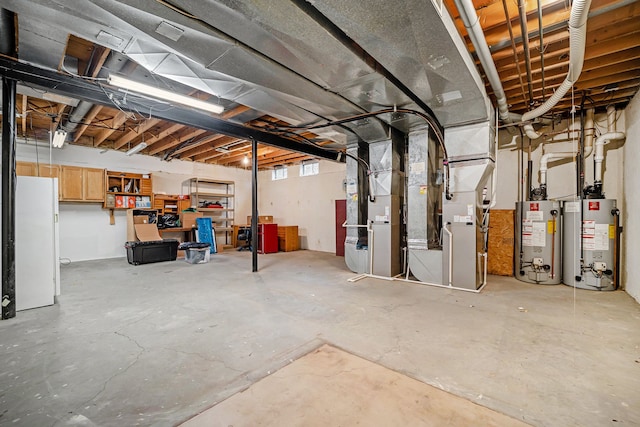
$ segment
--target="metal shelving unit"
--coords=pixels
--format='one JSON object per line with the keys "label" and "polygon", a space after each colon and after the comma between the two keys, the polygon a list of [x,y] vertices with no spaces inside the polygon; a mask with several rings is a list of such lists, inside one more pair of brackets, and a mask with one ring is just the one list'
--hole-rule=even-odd
{"label": "metal shelving unit", "polygon": [[191,178],[188,182],[188,192],[191,198],[192,205],[195,206],[198,212],[202,212],[204,216],[211,218],[217,236],[224,236],[224,246],[231,247],[232,234],[234,221],[234,192],[235,182],[231,181],[197,178]]}

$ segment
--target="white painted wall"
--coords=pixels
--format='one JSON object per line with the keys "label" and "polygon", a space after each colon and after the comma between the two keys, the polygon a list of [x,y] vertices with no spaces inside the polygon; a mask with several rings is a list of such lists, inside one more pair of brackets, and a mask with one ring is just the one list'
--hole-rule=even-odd
{"label": "white painted wall", "polygon": [[623,246],[621,263],[622,275],[622,281],[626,287],[626,291],[640,303],[640,270],[634,266],[640,254],[640,199],[640,97],[637,93],[625,111],[627,140],[624,146],[624,190],[623,203],[621,211],[623,228],[622,241]]}
{"label": "white painted wall", "polygon": [[[518,194],[518,152],[515,148],[521,145],[519,133],[516,137],[505,130],[500,130],[499,135],[499,147],[497,163],[498,176],[497,185],[497,200],[495,209],[514,209]],[[576,172],[575,163],[570,160],[559,160],[548,163],[547,179],[548,199],[566,200],[575,198],[576,188]],[[605,146],[605,155],[603,181],[606,198],[618,199],[619,204],[622,198],[623,178],[623,143],[613,143]],[[557,136],[549,143],[541,144],[541,139],[532,142],[531,158],[533,162],[533,187],[539,187],[539,168],[542,155],[549,152],[575,152],[577,148],[577,141],[569,140],[565,133]],[[553,129],[546,127],[542,132],[561,131],[566,131],[568,127],[579,130],[579,120],[577,116],[575,125],[570,125],[565,121],[555,125]],[[593,153],[585,163],[585,182],[593,185]],[[597,115],[595,119],[598,132],[606,132],[606,115]],[[625,131],[625,112],[618,112],[617,130]],[[525,137],[525,152],[523,160],[525,171],[527,166],[528,139]]]}
{"label": "white painted wall", "polygon": [[[127,156],[115,150],[102,150],[65,144],[64,148],[51,151],[47,147],[18,143],[16,160],[24,161],[70,165],[98,168],[136,173],[152,173],[154,193],[179,194],[187,193],[189,188],[183,186],[183,182],[193,177],[206,178],[235,181],[235,210],[236,218],[245,218],[251,212],[251,191],[250,172],[246,170],[177,160],[166,162],[154,157],[142,155]],[[60,207],[60,257],[76,261],[127,256],[124,247],[126,239],[126,212],[122,211],[115,211],[116,225],[109,225],[109,211],[102,208],[100,203],[75,203],[61,202]]]}
{"label": "white painted wall", "polygon": [[281,225],[298,225],[301,245],[301,249],[307,249],[335,253],[335,200],[346,198],[343,183],[346,176],[346,164],[324,161],[320,161],[318,175],[310,176],[299,176],[299,165],[288,167],[288,178],[283,180],[273,181],[271,171],[260,172],[258,181],[259,207],[259,215],[272,215],[275,222]]}

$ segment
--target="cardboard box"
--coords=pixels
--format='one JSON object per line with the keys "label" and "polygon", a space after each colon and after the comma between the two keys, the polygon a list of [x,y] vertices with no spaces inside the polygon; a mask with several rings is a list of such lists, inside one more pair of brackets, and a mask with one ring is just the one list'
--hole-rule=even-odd
{"label": "cardboard box", "polygon": [[124,196],[120,195],[116,195],[115,198],[115,207],[117,208],[121,208],[125,207],[125,200]]}
{"label": "cardboard box", "polygon": [[180,217],[181,226],[187,228],[194,228],[196,225],[196,218],[200,217],[204,217],[202,212],[181,212],[180,215],[179,213]]}
{"label": "cardboard box", "polygon": [[135,208],[136,206],[136,197],[134,196],[127,196],[127,207],[130,208]]}

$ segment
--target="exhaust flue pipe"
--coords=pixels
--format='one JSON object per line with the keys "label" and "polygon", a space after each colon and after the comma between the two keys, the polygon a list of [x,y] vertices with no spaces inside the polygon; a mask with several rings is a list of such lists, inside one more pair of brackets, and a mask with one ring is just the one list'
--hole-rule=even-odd
{"label": "exhaust flue pipe", "polygon": [[595,161],[594,178],[595,183],[602,183],[602,164],[604,160],[604,145],[612,141],[625,139],[626,137],[625,132],[617,132],[615,129],[615,117],[616,113],[615,106],[611,105],[607,107],[607,123],[608,131],[596,139],[594,161]]}

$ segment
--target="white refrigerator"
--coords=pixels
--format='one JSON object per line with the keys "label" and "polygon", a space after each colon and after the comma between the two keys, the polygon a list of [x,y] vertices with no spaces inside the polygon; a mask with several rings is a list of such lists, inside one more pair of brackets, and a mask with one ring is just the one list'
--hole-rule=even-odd
{"label": "white refrigerator", "polygon": [[16,311],[46,306],[54,304],[54,297],[60,294],[60,277],[58,223],[58,178],[50,178],[18,176],[17,180],[15,206],[16,210],[15,225],[16,301]]}

